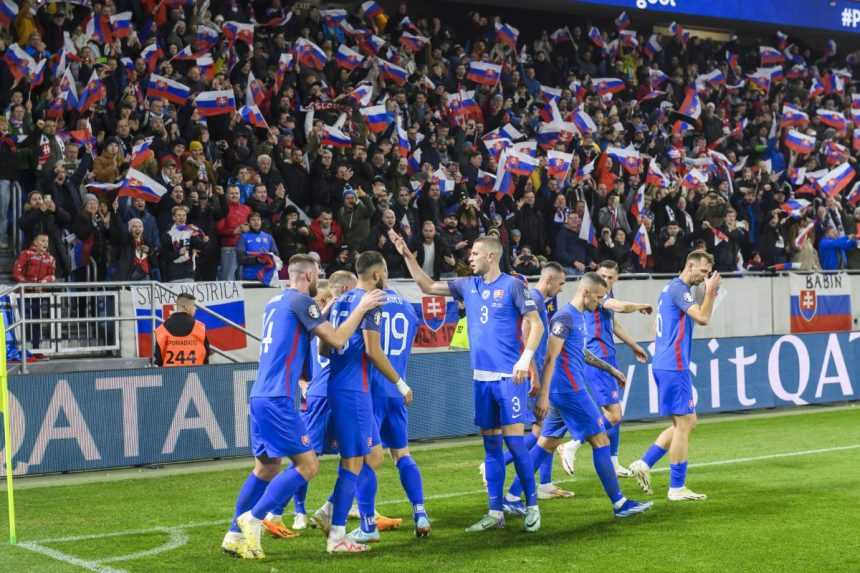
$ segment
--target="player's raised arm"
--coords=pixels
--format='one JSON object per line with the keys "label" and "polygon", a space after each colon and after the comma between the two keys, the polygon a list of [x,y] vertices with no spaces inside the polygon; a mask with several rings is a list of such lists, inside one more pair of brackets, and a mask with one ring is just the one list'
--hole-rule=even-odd
{"label": "player's raised arm", "polygon": [[330,322],[326,321],[322,323],[313,329],[313,334],[319,337],[322,342],[331,347],[336,348],[341,348],[356,330],[367,312],[384,304],[387,296],[385,292],[381,290],[375,290],[365,294],[355,311],[351,313],[349,317],[335,329]]}
{"label": "player's raised arm", "polygon": [[[395,385],[402,396],[407,406],[412,402],[413,394],[409,386],[398,374],[383,350],[380,342],[381,338],[379,331],[372,328],[363,328],[363,334],[365,346],[365,351],[372,364],[385,376],[388,381]],[[375,316],[373,320],[378,320]]]}
{"label": "player's raised arm", "polygon": [[623,373],[608,363],[594,355],[593,353],[586,349],[584,353],[585,362],[590,365],[609,373],[618,380],[619,384],[622,388],[626,386],[626,379]]}
{"label": "player's raised arm", "polygon": [[709,323],[714,309],[714,305],[716,298],[720,282],[720,276],[718,272],[714,271],[704,282],[705,288],[705,295],[702,304],[694,304],[688,307],[686,312],[694,321],[700,325],[705,326]]}
{"label": "player's raised arm", "polygon": [[425,273],[418,263],[414,253],[411,252],[403,238],[392,229],[388,233],[389,240],[392,242],[398,252],[403,258],[412,277],[416,282],[423,293],[432,295],[443,296],[450,296],[451,292],[447,282],[443,281],[435,281]]}
{"label": "player's raised arm", "polygon": [[642,363],[647,363],[648,359],[648,356],[644,349],[631,337],[618,321],[613,319],[613,331],[615,335],[629,347],[630,347],[638,361]]}
{"label": "player's raised arm", "polygon": [[637,303],[625,301],[622,301],[612,298],[603,301],[602,306],[608,310],[618,313],[626,314],[628,313],[639,312],[643,314],[651,314],[653,311],[653,305],[642,303]]}

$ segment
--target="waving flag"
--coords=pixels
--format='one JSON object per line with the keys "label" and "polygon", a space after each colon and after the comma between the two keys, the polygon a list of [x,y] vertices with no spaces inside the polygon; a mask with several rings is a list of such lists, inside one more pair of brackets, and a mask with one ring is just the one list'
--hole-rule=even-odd
{"label": "waving flag", "polygon": [[627,28],[630,24],[630,19],[624,10],[614,21],[616,25],[619,30],[623,30]]}
{"label": "waving flag", "polygon": [[[77,109],[78,105],[78,97],[76,89],[76,83],[70,68],[66,68],[59,85],[60,93],[59,99],[65,103],[67,109]],[[62,108],[60,108],[60,113],[62,113]]]}
{"label": "waving flag", "polygon": [[424,48],[429,42],[429,38],[408,32],[409,31],[404,31],[401,35],[400,40],[400,44],[406,49],[412,52],[417,52]]}
{"label": "waving flag", "polygon": [[558,100],[562,97],[562,92],[561,88],[556,88],[540,84],[540,96],[545,102],[549,102],[551,100]]}
{"label": "waving flag", "polygon": [[505,165],[505,170],[510,173],[519,175],[528,176],[540,165],[538,159],[527,154],[512,149],[507,152],[507,159]]}
{"label": "waving flag", "polygon": [[494,86],[498,83],[501,75],[501,65],[485,62],[477,61],[479,62],[470,62],[467,74],[467,79],[481,85]]}
{"label": "waving flag", "polygon": [[222,30],[229,46],[231,46],[237,41],[241,41],[245,43],[249,46],[253,46],[254,32],[254,28],[253,24],[244,23],[232,21],[227,21],[222,25]]}
{"label": "waving flag", "polygon": [[101,14],[92,14],[88,20],[85,29],[85,37],[96,40],[99,44],[110,44],[113,40],[113,34],[108,16]]}
{"label": "waving flag", "polygon": [[12,44],[6,51],[3,58],[6,63],[9,70],[17,81],[28,75],[29,71],[35,67],[35,62],[31,56],[17,44]]}
{"label": "waving flag", "polygon": [[682,180],[681,185],[686,188],[694,188],[706,185],[708,181],[708,175],[695,168],[689,171]]}
{"label": "waving flag", "polygon": [[789,199],[779,206],[786,214],[796,219],[801,217],[803,210],[810,206],[810,201],[803,199]]}
{"label": "waving flag", "polygon": [[406,130],[402,127],[402,119],[398,116],[396,124],[396,131],[398,151],[401,157],[408,157],[410,153],[411,147]]}
{"label": "waving flag", "polygon": [[689,33],[683,27],[683,26],[673,21],[667,28],[670,34],[671,34],[681,43],[685,45],[689,38]]}
{"label": "waving flag", "polygon": [[141,52],[140,57],[143,58],[146,63],[148,73],[153,73],[157,66],[158,60],[164,57],[164,53],[157,43],[153,43],[146,47]]}
{"label": "waving flag", "polygon": [[548,123],[541,123],[541,124],[536,135],[538,145],[543,149],[551,149],[558,143],[561,138],[561,132],[560,123],[556,122],[552,122]]}
{"label": "waving flag", "polygon": [[799,108],[789,103],[784,103],[782,110],[782,115],[780,125],[784,127],[790,127],[794,126],[805,127],[809,122],[809,118],[807,114]]}
{"label": "waving flag", "polygon": [[145,174],[131,167],[128,171],[118,194],[120,196],[124,196],[143,199],[144,201],[157,203],[166,192],[166,188]]}
{"label": "waving flag", "polygon": [[408,78],[408,74],[407,70],[383,59],[379,58],[378,60],[382,77],[393,82],[398,85],[401,86],[405,84]]}
{"label": "waving flag", "polygon": [[384,14],[382,7],[376,2],[372,0],[368,0],[361,4],[361,9],[362,15],[366,20],[371,21],[379,16]]}
{"label": "waving flag", "polygon": [[153,157],[154,155],[150,147],[153,141],[154,137],[149,137],[138,143],[133,146],[131,157],[131,167],[136,168],[143,164],[147,160]]}
{"label": "waving flag", "polygon": [[647,259],[652,253],[649,236],[647,230],[644,225],[641,224],[635,236],[630,250],[637,255],[641,267],[645,267],[647,264]]}
{"label": "waving flag", "polygon": [[631,174],[638,174],[641,168],[641,154],[631,145],[625,148],[621,148],[612,146],[606,148],[606,153],[621,164],[625,171]]}
{"label": "waving flag", "polygon": [[338,128],[333,126],[324,125],[323,128],[324,137],[323,135],[322,145],[334,147],[338,148],[349,147],[351,146],[351,138]]}
{"label": "waving flag", "polygon": [[860,128],[854,128],[852,136],[852,149],[856,151],[860,150]]}
{"label": "waving flag", "polygon": [[842,113],[837,111],[819,108],[816,112],[822,124],[832,127],[838,131],[843,131],[847,129],[849,122]]}
{"label": "waving flag", "polygon": [[45,70],[48,59],[42,59],[29,72],[29,90],[31,91],[44,83],[45,77]]}
{"label": "waving flag", "polygon": [[189,44],[175,54],[169,61],[189,61],[196,60],[200,55],[195,54],[192,48]]}
{"label": "waving flag", "polygon": [[547,152],[547,159],[546,168],[549,176],[562,181],[567,177],[571,167],[573,159],[573,154],[569,153],[565,153],[560,151],[551,150]]}
{"label": "waving flag", "polygon": [[333,28],[339,26],[342,21],[346,20],[348,14],[345,9],[324,9],[319,11],[320,15],[329,27]]}
{"label": "waving flag", "polygon": [[610,93],[614,94],[625,90],[625,84],[623,80],[616,78],[593,78],[592,84],[597,94],[603,96]]}
{"label": "waving flag", "polygon": [[207,26],[197,25],[194,43],[194,48],[201,52],[207,52],[212,50],[217,45],[220,36],[218,31]]}
{"label": "waving flag", "polygon": [[496,40],[508,46],[513,50],[516,50],[519,31],[515,28],[507,24],[499,23],[495,23],[496,36]]}
{"label": "waving flag", "polygon": [[604,50],[606,46],[601,33],[598,27],[592,26],[589,31],[588,35],[592,42],[598,47]]}
{"label": "waving flag", "polygon": [[554,43],[559,44],[570,42],[572,42],[572,36],[568,26],[555,30],[551,35],[550,33],[550,38]]}
{"label": "waving flag", "polygon": [[358,39],[359,48],[369,55],[371,56],[375,56],[379,55],[386,42],[385,40],[374,34],[367,34]]}
{"label": "waving flag", "polygon": [[239,111],[240,115],[244,121],[255,128],[268,129],[269,127],[259,107],[255,104],[245,104]]}
{"label": "waving flag", "polygon": [[474,90],[461,90],[459,93],[460,104],[459,102],[459,113],[460,113],[468,117],[482,118],[482,114],[481,109],[474,95]]}
{"label": "waving flag", "polygon": [[441,165],[431,176],[431,183],[438,185],[442,193],[445,194],[451,193],[455,187],[455,182],[448,174],[444,168]]}
{"label": "waving flag", "polygon": [[180,105],[184,105],[190,96],[191,92],[191,88],[169,78],[151,73],[148,80],[146,95],[149,98],[163,98],[173,103]]}
{"label": "waving flag", "polygon": [[782,64],[785,62],[785,58],[781,51],[775,48],[768,46],[759,46],[761,66],[770,66]]}
{"label": "waving flag", "polygon": [[251,101],[246,101],[246,104],[250,105],[252,103],[258,106],[263,104],[262,103],[266,100],[267,96],[266,92],[260,81],[255,78],[253,72],[250,72],[248,78],[246,92]]}
{"label": "waving flag", "polygon": [[827,140],[822,147],[822,151],[824,154],[829,165],[833,165],[839,163],[841,163],[847,159],[850,154],[849,150],[844,146],[832,140]]}
{"label": "waving flag", "polygon": [[506,138],[497,138],[495,139],[484,139],[482,140],[490,155],[497,161],[499,161],[500,156],[506,149],[512,145],[512,142]]}
{"label": "waving flag", "polygon": [[726,81],[725,77],[720,69],[716,69],[712,71],[712,72],[698,76],[696,80],[696,84],[704,84],[706,83],[711,85],[716,88],[721,85],[725,85]]}
{"label": "waving flag", "polygon": [[111,28],[112,28],[113,36],[117,38],[125,38],[131,35],[132,27],[132,13],[128,11],[123,12],[112,15],[109,20]]}
{"label": "waving flag", "polygon": [[821,80],[817,77],[813,77],[811,83],[809,93],[809,98],[811,99],[819,96],[825,94],[825,88]]}
{"label": "waving flag", "polygon": [[359,109],[361,114],[364,118],[370,131],[376,134],[384,132],[388,127],[394,118],[387,110],[385,105],[382,104]]}
{"label": "waving flag", "polygon": [[594,133],[597,131],[597,127],[593,120],[588,113],[583,110],[577,110],[574,115],[574,123],[579,130],[584,135],[589,135]]}
{"label": "waving flag", "polygon": [[579,238],[585,241],[593,247],[597,247],[597,237],[590,213],[590,209],[586,201],[581,222],[579,234]]}
{"label": "waving flag", "polygon": [[91,76],[81,94],[78,106],[78,112],[83,113],[88,110],[100,100],[106,96],[106,88],[94,69]]}
{"label": "waving flag", "polygon": [[638,41],[636,32],[632,30],[621,30],[619,33],[619,38],[624,46],[630,48],[635,49],[639,47],[639,43]]}
{"label": "waving flag", "polygon": [[670,180],[662,171],[659,164],[656,159],[651,159],[646,176],[646,183],[660,187],[668,187],[670,184]]}
{"label": "waving flag", "polygon": [[[196,59],[195,64],[198,68],[202,77],[208,81],[211,82],[215,74],[215,62],[210,54],[204,54],[204,55]],[[276,83],[277,81],[277,71],[276,73]]]}
{"label": "waving flag", "polygon": [[368,84],[361,84],[352,91],[346,97],[354,102],[361,107],[365,107],[369,105],[372,99],[373,87]]}
{"label": "waving flag", "polygon": [[597,157],[589,163],[578,168],[574,177],[574,182],[578,182],[582,180],[593,173],[596,165]]}
{"label": "waving flag", "polygon": [[11,0],[0,0],[0,27],[11,28],[12,23],[15,21],[18,13],[18,7],[16,3]]}
{"label": "waving flag", "polygon": [[816,226],[814,221],[808,225],[800,231],[795,239],[794,244],[797,249],[801,249]]}
{"label": "waving flag", "polygon": [[685,96],[679,109],[680,113],[688,116],[694,119],[698,119],[700,117],[702,110],[702,105],[698,94],[694,88],[687,88]]}
{"label": "waving flag", "polygon": [[234,93],[232,89],[226,90],[218,90],[202,92],[197,95],[195,99],[195,104],[199,114],[202,117],[207,117],[231,113],[236,111],[236,105]]}
{"label": "waving flag", "polygon": [[815,181],[822,194],[834,197],[840,193],[853,179],[855,175],[855,171],[850,164],[846,162],[831,170],[823,177]]}
{"label": "waving flag", "polygon": [[768,94],[771,84],[771,75],[769,72],[765,72],[763,68],[760,68],[752,74],[747,74],[747,78],[753,85]]}
{"label": "waving flag", "polygon": [[487,194],[493,191],[496,179],[494,175],[488,172],[479,169],[475,188],[476,192],[482,194]]}
{"label": "waving flag", "polygon": [[826,94],[844,93],[844,81],[843,76],[832,73],[826,73],[821,75],[821,82]]}
{"label": "waving flag", "polygon": [[510,139],[512,141],[517,141],[525,138],[525,135],[520,132],[511,124],[507,123],[499,129],[499,133],[501,137]]}
{"label": "waving flag", "polygon": [[407,160],[407,165],[409,174],[414,175],[420,172],[421,168],[421,159],[422,153],[421,148],[414,150]]}
{"label": "waving flag", "polygon": [[318,70],[322,70],[327,62],[328,59],[325,53],[319,46],[312,42],[303,38],[298,38],[294,45],[294,49],[297,61],[302,65]]}
{"label": "waving flag", "polygon": [[653,59],[656,54],[662,51],[662,47],[659,42],[657,34],[652,34],[649,38],[647,42],[642,46],[642,51],[648,59]]}
{"label": "waving flag", "polygon": [[811,153],[815,150],[816,140],[815,136],[810,136],[793,129],[788,131],[785,137],[785,143],[786,147],[799,154],[804,155]]}
{"label": "waving flag", "polygon": [[860,203],[860,181],[854,185],[852,189],[846,197],[846,201],[850,204],[855,207]]}
{"label": "waving flag", "polygon": [[279,94],[283,85],[283,82],[287,72],[292,65],[294,55],[291,53],[282,53],[279,58],[277,68],[275,72],[274,83],[274,93]]}

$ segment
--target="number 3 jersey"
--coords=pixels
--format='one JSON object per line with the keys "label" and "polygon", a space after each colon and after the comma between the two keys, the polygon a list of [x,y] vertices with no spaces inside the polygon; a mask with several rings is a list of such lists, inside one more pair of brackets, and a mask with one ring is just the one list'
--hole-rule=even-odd
{"label": "number 3 jersey", "polygon": [[[330,368],[328,386],[329,397],[333,392],[346,391],[370,392],[370,361],[366,354],[363,334],[363,330],[380,331],[382,319],[382,310],[378,308],[367,313],[362,320],[359,327],[348,340],[343,348],[334,350],[329,356],[330,360]],[[334,305],[331,312],[331,318],[336,328],[345,321],[358,306],[365,293],[365,289],[357,288],[349,291],[341,296]]]}
{"label": "number 3 jersey", "polygon": [[537,311],[537,307],[524,282],[510,275],[504,273],[488,284],[479,276],[456,279],[448,283],[451,294],[457,300],[464,302],[466,310],[471,361],[474,379],[480,381],[495,381],[512,376],[513,368],[520,356],[522,343],[521,328],[521,317],[531,311]]}
{"label": "number 3 jersey", "polygon": [[308,352],[311,331],[324,321],[316,302],[310,297],[293,289],[287,289],[267,302],[264,312],[263,338],[260,344],[260,355],[258,373],[250,397],[290,397],[295,398],[298,394],[298,382],[303,372]]}
{"label": "number 3 jersey", "polygon": [[[391,289],[386,289],[387,296],[386,301],[381,308],[380,333],[380,343],[393,368],[402,379],[406,377],[408,361],[418,324],[418,317],[412,304],[406,301],[395,291]],[[371,368],[372,390],[375,396],[401,397],[395,385],[388,380],[380,371],[373,367]]]}

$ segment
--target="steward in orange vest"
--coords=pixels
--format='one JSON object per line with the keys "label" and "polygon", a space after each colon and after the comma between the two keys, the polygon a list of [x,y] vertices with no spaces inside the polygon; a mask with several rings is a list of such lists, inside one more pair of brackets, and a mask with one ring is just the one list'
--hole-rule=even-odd
{"label": "steward in orange vest", "polygon": [[162,325],[156,329],[156,348],[155,361],[157,365],[166,367],[189,366],[208,364],[209,360],[210,349],[205,327],[203,323],[193,318],[196,308],[194,295],[183,293],[176,297],[175,310]]}

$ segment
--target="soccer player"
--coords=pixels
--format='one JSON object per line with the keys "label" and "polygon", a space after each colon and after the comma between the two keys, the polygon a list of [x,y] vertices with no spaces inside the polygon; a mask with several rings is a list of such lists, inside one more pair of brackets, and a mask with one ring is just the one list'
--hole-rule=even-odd
{"label": "soccer player", "polygon": [[[540,530],[540,518],[533,470],[523,434],[529,387],[523,383],[528,377],[530,365],[541,339],[544,328],[536,307],[525,284],[520,280],[500,271],[499,263],[502,255],[502,244],[494,237],[481,237],[475,240],[470,255],[470,268],[476,276],[459,278],[449,282],[433,281],[423,270],[400,236],[390,231],[389,238],[403,257],[412,276],[424,293],[439,296],[451,296],[465,304],[474,383],[475,423],[481,430],[485,451],[485,468],[489,502],[489,512],[465,531],[475,532],[504,527],[503,505],[505,472],[503,444],[507,445],[526,495],[525,530],[531,532]],[[521,353],[520,319],[530,322],[528,338]]]}
{"label": "soccer player", "polygon": [[607,372],[623,385],[625,381],[624,375],[616,368],[595,356],[586,348],[587,336],[586,315],[595,310],[608,291],[608,285],[597,273],[589,272],[580,279],[577,289],[570,303],[555,314],[550,325],[550,335],[537,410],[539,416],[549,413],[543,425],[541,438],[531,452],[533,465],[538,466],[550,456],[567,430],[576,440],[587,441],[592,445],[593,463],[605,491],[612,503],[616,517],[626,517],[649,510],[653,503],[630,500],[623,497],[611,459],[605,419],[584,385],[586,364]]}
{"label": "soccer player", "polygon": [[[653,493],[650,480],[650,470],[668,451],[670,463],[670,486],[668,492],[668,501],[692,501],[705,500],[707,495],[696,493],[685,486],[690,434],[696,425],[697,417],[695,412],[690,365],[693,324],[707,325],[711,319],[720,283],[720,274],[712,271],[714,257],[705,251],[697,250],[688,254],[683,271],[662,290],[657,307],[655,351],[653,361],[653,374],[658,390],[660,416],[672,416],[672,425],[662,432],[641,458],[630,465],[630,470],[646,493]],[[701,305],[695,302],[691,287],[704,283],[705,293]]]}
{"label": "soccer player", "polygon": [[[334,438],[330,424],[330,410],[327,397],[327,391],[330,368],[328,356],[319,355],[319,338],[315,337],[311,340],[310,355],[310,365],[311,377],[306,394],[307,404],[306,411],[302,413],[311,445],[317,455],[337,453],[332,443]],[[342,270],[332,273],[328,280],[329,300],[322,310],[322,315],[331,321],[330,312],[336,299],[356,286],[357,278],[352,272]],[[292,530],[304,530],[307,526],[306,502],[308,486],[304,485],[297,490],[294,497],[295,509]],[[285,538],[295,537],[284,527],[282,515],[288,499],[284,505],[270,512],[264,521],[264,526],[274,537]]]}
{"label": "soccer player", "polygon": [[[616,352],[614,336],[616,336],[629,346],[639,362],[646,363],[649,358],[641,346],[637,344],[623,328],[615,317],[615,313],[627,313],[640,312],[647,315],[653,312],[653,305],[620,301],[614,298],[613,288],[619,276],[619,267],[615,261],[606,260],[600,263],[596,272],[606,281],[609,291],[606,298],[600,303],[596,309],[586,315],[586,323],[588,327],[588,338],[587,349],[594,355],[617,368]],[[621,477],[631,477],[630,471],[619,463],[618,458],[622,412],[620,401],[620,388],[615,378],[604,371],[589,365],[585,365],[585,380],[592,398],[602,410],[606,419],[612,426],[606,430],[610,441],[611,459],[617,475]],[[569,475],[574,475],[576,452],[583,442],[573,440],[560,446],[558,450],[563,467]]]}
{"label": "soccer player", "polygon": [[[279,507],[300,488],[316,475],[319,465],[316,455],[311,447],[304,422],[297,409],[295,400],[311,333],[333,347],[341,347],[355,331],[366,312],[381,305],[385,296],[382,291],[370,292],[356,301],[354,313],[336,328],[322,317],[320,310],[312,298],[317,292],[318,267],[316,261],[308,255],[294,255],[288,262],[290,287],[270,300],[265,307],[257,378],[252,388],[249,403],[252,450],[256,459],[254,471],[248,476],[237,498],[234,520],[222,543],[224,552],[248,559],[263,559],[264,555],[260,541],[263,518],[274,508]],[[289,457],[294,464],[280,474],[282,457]]]}
{"label": "soccer player", "polygon": [[[561,292],[566,279],[563,267],[557,263],[551,261],[542,268],[540,278],[536,286],[530,289],[530,293],[536,305],[544,330],[540,343],[535,353],[534,360],[535,369],[532,373],[532,385],[526,417],[525,424],[531,424],[531,430],[525,435],[525,445],[530,451],[540,437],[541,427],[541,420],[534,415],[546,351],[549,332],[548,303]],[[538,469],[540,481],[538,488],[538,499],[550,499],[564,497],[572,497],[574,493],[564,490],[552,483],[552,457],[548,457]],[[525,508],[521,498],[522,488],[519,480],[515,478],[505,497],[503,508],[507,514],[525,514]],[[529,322],[523,321],[523,338],[528,339]],[[510,463],[514,458],[509,451],[505,453],[505,464]],[[482,464],[480,473],[484,474],[484,465]]]}
{"label": "soccer player", "polygon": [[[369,375],[371,364],[394,386],[407,405],[412,402],[412,391],[394,369],[383,351],[380,340],[380,329],[383,317],[382,309],[375,309],[363,319],[360,331],[356,331],[343,346],[330,353],[330,372],[328,388],[328,398],[335,436],[341,459],[337,480],[330,500],[313,517],[314,522],[327,536],[327,552],[332,553],[350,553],[367,551],[370,547],[346,535],[345,527],[350,507],[359,485],[358,498],[364,502],[358,506],[361,514],[361,529],[367,541],[378,540],[379,536],[375,518],[375,501],[377,482],[375,470],[383,460],[378,427],[374,416]],[[338,324],[352,316],[366,292],[383,287],[387,278],[387,268],[383,256],[375,251],[364,251],[356,260],[358,287],[344,294],[335,304],[331,312],[333,320]]]}

